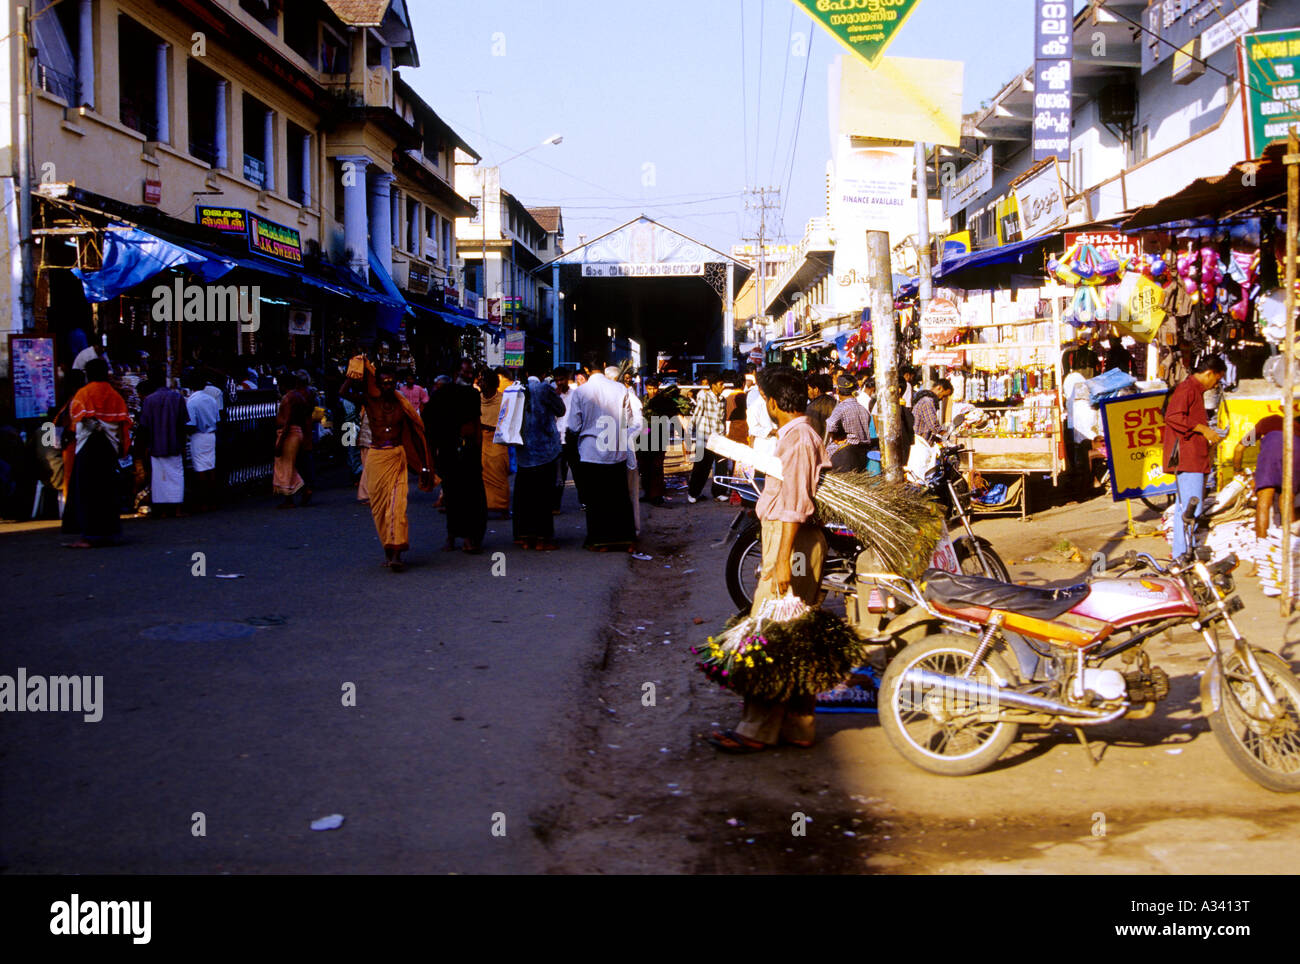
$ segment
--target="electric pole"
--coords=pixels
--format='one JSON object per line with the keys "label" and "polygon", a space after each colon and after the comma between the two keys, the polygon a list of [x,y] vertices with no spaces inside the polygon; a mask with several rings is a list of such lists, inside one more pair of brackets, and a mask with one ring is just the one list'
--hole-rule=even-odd
{"label": "electric pole", "polygon": [[777,208],[781,189],[777,187],[746,188],[746,210],[757,210],[759,215],[759,228],[757,236],[743,237],[743,241],[756,241],[758,246],[758,292],[757,317],[766,318],[766,260],[765,256],[766,234],[766,216],[768,211]]}

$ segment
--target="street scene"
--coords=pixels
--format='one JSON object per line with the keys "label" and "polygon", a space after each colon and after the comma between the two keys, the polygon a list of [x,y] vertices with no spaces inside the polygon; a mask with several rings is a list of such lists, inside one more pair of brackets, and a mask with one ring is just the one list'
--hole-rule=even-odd
{"label": "street scene", "polygon": [[[0,375],[0,875],[1023,875],[1211,878],[1293,874],[1300,848],[1300,546],[1295,345],[1300,184],[1300,0],[728,1],[594,10],[581,0],[457,4],[418,0],[5,0],[1,46],[9,114],[0,157],[7,234]],[[1110,936],[1250,936],[1255,918],[1233,900],[1099,911]],[[147,912],[116,918],[69,893],[39,930],[150,939]]]}

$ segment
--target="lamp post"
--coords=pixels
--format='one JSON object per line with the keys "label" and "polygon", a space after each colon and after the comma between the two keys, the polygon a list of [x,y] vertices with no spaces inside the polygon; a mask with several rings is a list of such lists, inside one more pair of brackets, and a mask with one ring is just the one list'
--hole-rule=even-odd
{"label": "lamp post", "polygon": [[[482,168],[480,172],[480,215],[482,232],[481,265],[482,274],[480,287],[483,304],[484,320],[488,318],[487,297],[487,248],[486,244],[487,202],[486,175],[489,168]],[[555,134],[523,151],[518,152],[494,166],[497,171],[505,164],[543,146],[560,144],[563,139],[562,135]]]}

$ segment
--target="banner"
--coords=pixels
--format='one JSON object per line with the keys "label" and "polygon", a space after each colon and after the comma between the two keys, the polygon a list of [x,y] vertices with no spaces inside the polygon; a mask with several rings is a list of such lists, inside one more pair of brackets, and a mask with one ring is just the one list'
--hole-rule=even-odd
{"label": "banner", "polygon": [[1051,157],[1069,157],[1072,114],[1072,77],[1073,27],[1072,4],[1058,0],[1035,0],[1034,100],[1032,138],[1032,160],[1037,161]]}
{"label": "banner", "polygon": [[836,200],[839,206],[835,223],[841,234],[845,231],[888,230],[912,209],[911,199],[914,173],[914,152],[913,147],[853,146],[851,138],[843,137],[835,166]]}
{"label": "banner", "polygon": [[987,147],[977,160],[967,165],[950,183],[945,180],[941,187],[943,217],[949,219],[979,197],[993,189],[993,154],[992,147]]}
{"label": "banner", "polygon": [[247,211],[243,209],[198,205],[196,209],[196,224],[225,233],[236,234],[246,234],[248,229],[247,222]]}
{"label": "banner", "polygon": [[702,277],[705,272],[704,262],[678,263],[627,263],[582,264],[582,277],[591,277]]}
{"label": "banner", "polygon": [[793,0],[796,4],[846,48],[869,65],[874,67],[905,21],[915,9],[920,0]]}
{"label": "banner", "polygon": [[1154,392],[1105,400],[1099,405],[1107,449],[1107,457],[1113,501],[1121,501],[1176,493],[1175,476],[1163,472],[1163,409],[1167,392]]}
{"label": "banner", "polygon": [[1244,102],[1247,157],[1259,158],[1270,143],[1285,140],[1290,127],[1300,122],[1300,30],[1293,29],[1247,34],[1238,50]]}
{"label": "banner", "polygon": [[506,331],[504,345],[504,367],[523,368],[525,349],[525,333],[521,331]]}
{"label": "banner", "polygon": [[300,234],[296,229],[263,219],[250,213],[248,216],[249,244],[250,249],[273,258],[300,265],[302,264],[302,258]]}

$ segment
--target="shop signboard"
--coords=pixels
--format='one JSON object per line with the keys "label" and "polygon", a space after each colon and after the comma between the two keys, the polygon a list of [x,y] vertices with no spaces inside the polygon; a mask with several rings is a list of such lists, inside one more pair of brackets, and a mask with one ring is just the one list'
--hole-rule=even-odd
{"label": "shop signboard", "polygon": [[1067,217],[1065,207],[1063,186],[1059,174],[1059,163],[1052,157],[1036,169],[1032,169],[1012,184],[1020,219],[1021,239],[1026,240],[1045,234],[1064,223]]}
{"label": "shop signboard", "polygon": [[942,209],[944,218],[950,218],[964,209],[980,196],[992,190],[993,182],[993,156],[992,147],[988,147],[982,153],[979,158],[967,165],[951,179],[941,178]]}
{"label": "shop signboard", "polygon": [[1099,405],[1107,449],[1107,458],[1113,501],[1122,501],[1176,493],[1175,477],[1165,472],[1163,466],[1163,409],[1167,392],[1153,392],[1105,400]]}
{"label": "shop signboard", "polygon": [[195,215],[197,224],[223,233],[244,235],[248,232],[247,210],[241,209],[215,206],[197,205]]}
{"label": "shop signboard", "polygon": [[826,30],[842,45],[870,66],[874,68],[887,47],[921,0],[875,0],[867,4],[859,0],[794,0],[809,16]]}
{"label": "shop signboard", "polygon": [[[1204,48],[1213,31],[1216,46],[1211,49],[1210,54],[1225,44],[1221,38],[1222,31],[1231,29],[1232,18],[1245,18],[1249,4],[1237,0],[1157,0],[1149,5],[1143,15],[1145,29],[1141,34],[1141,70],[1143,74],[1174,58],[1178,51],[1190,49],[1195,54],[1198,37],[1202,42],[1201,58],[1209,57]],[[1253,15],[1257,25],[1257,8]]]}
{"label": "shop signboard", "polygon": [[19,419],[46,417],[56,404],[54,349],[54,340],[50,338],[27,337],[10,334],[9,339],[10,376],[13,393],[15,417]]}
{"label": "shop signboard", "polygon": [[1243,79],[1243,89],[1247,155],[1252,158],[1260,157],[1269,144],[1284,140],[1292,125],[1300,125],[1300,28],[1247,34],[1238,50],[1240,75]]}
{"label": "shop signboard", "polygon": [[1035,0],[1035,40],[1033,81],[1034,97],[1032,137],[1032,161],[1052,157],[1068,157],[1070,153],[1070,138],[1072,115],[1072,84],[1073,18],[1072,4],[1061,0]]}
{"label": "shop signboard", "polygon": [[1200,39],[1200,58],[1207,59],[1219,50],[1230,45],[1238,38],[1258,27],[1259,0],[1245,0],[1212,24],[1206,28]]}
{"label": "shop signboard", "polygon": [[250,249],[264,255],[293,264],[302,265],[302,257],[300,233],[295,229],[259,217],[250,213],[248,217],[249,243]]}
{"label": "shop signboard", "polygon": [[307,308],[296,307],[290,309],[288,313],[288,334],[293,335],[311,335],[311,309]]}
{"label": "shop signboard", "polygon": [[162,181],[153,179],[145,179],[143,183],[143,203],[157,206],[161,201]]}
{"label": "shop signboard", "polygon": [[513,330],[505,332],[504,347],[504,367],[519,368],[524,366],[525,343],[525,333],[521,330]]}
{"label": "shop signboard", "polygon": [[412,260],[408,267],[408,290],[414,293],[424,294],[429,291],[430,274],[427,267]]}
{"label": "shop signboard", "polygon": [[702,277],[705,272],[704,262],[690,262],[688,263],[599,263],[582,265],[582,277],[602,278],[625,277]]}
{"label": "shop signboard", "polygon": [[488,302],[487,317],[490,322],[500,323],[502,315],[502,298],[489,298]]}
{"label": "shop signboard", "polygon": [[1128,257],[1138,258],[1141,254],[1141,238],[1134,235],[1128,235],[1117,232],[1065,232],[1063,250],[1068,252],[1076,243],[1092,245],[1093,247],[1104,248],[1113,253],[1119,258]]}

